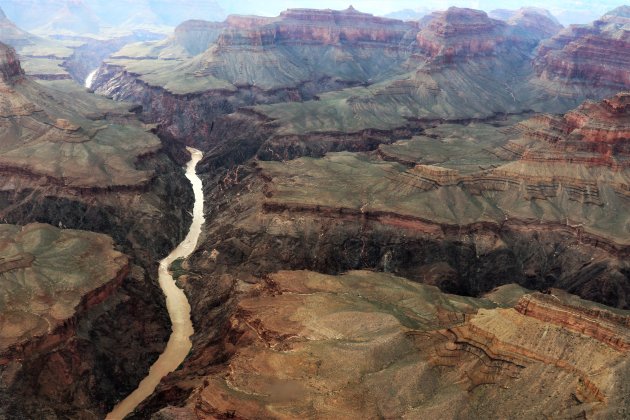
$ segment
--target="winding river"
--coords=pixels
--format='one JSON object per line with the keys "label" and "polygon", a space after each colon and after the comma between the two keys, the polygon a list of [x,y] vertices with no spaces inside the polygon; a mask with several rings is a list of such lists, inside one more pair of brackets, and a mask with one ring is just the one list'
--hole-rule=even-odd
{"label": "winding river", "polygon": [[84,85],[86,88],[90,89],[94,80],[94,78],[98,70],[98,68],[89,73],[89,74],[85,80]]}
{"label": "winding river", "polygon": [[191,254],[196,247],[201,231],[201,227],[204,222],[202,180],[196,175],[196,165],[202,159],[202,154],[199,150],[187,148],[193,157],[186,166],[186,176],[192,184],[195,199],[192,224],[186,237],[175,250],[160,262],[159,271],[159,283],[165,295],[168,312],[172,323],[172,333],[164,351],[151,367],[147,376],[142,380],[137,389],[117,405],[108,415],[105,419],[114,420],[120,420],[129,414],[144,400],[151,395],[163,377],[172,372],[182,363],[188,354],[192,345],[190,337],[193,333],[193,327],[190,315],[191,308],[185,294],[176,284],[169,270],[170,265],[179,258],[184,258]]}

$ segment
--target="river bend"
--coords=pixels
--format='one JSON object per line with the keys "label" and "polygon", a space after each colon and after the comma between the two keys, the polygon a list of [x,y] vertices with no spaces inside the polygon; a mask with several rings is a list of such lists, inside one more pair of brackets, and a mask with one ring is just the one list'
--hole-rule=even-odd
{"label": "river bend", "polygon": [[140,383],[137,389],[117,405],[108,415],[105,419],[112,420],[120,420],[132,412],[143,401],[152,394],[163,377],[172,372],[182,363],[190,351],[192,344],[190,338],[193,333],[193,327],[190,315],[191,307],[182,289],[178,288],[169,270],[170,265],[177,259],[187,257],[195,250],[204,221],[202,180],[196,175],[196,165],[202,159],[202,154],[199,150],[188,148],[192,156],[186,167],[186,176],[190,181],[193,188],[195,201],[193,211],[193,220],[189,231],[184,241],[165,258],[159,264],[159,283],[164,293],[168,311],[172,325],[172,332],[164,351],[150,369],[149,373]]}

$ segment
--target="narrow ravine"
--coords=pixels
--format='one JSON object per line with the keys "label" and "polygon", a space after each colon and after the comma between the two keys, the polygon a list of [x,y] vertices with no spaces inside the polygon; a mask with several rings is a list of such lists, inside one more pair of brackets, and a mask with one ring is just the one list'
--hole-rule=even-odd
{"label": "narrow ravine", "polygon": [[190,337],[193,333],[193,327],[190,315],[190,305],[183,291],[176,284],[169,270],[170,265],[177,259],[186,257],[192,253],[196,247],[201,231],[201,227],[204,222],[202,180],[196,175],[196,166],[202,157],[202,152],[195,149],[187,148],[193,157],[186,166],[186,176],[192,184],[195,199],[192,224],[186,237],[175,250],[160,262],[159,271],[159,283],[165,295],[168,310],[172,325],[172,333],[164,351],[152,366],[147,376],[142,380],[137,389],[117,405],[108,415],[105,419],[120,420],[129,414],[144,400],[151,395],[163,377],[172,372],[184,361],[192,345]]}

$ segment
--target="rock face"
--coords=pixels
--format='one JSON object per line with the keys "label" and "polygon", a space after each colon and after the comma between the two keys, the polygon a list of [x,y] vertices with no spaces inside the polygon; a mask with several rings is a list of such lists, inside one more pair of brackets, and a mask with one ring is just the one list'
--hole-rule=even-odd
{"label": "rock face", "polygon": [[451,62],[458,57],[468,57],[476,55],[484,55],[497,53],[498,46],[507,41],[505,37],[507,25],[502,22],[490,19],[485,12],[471,9],[451,8],[444,12],[436,12],[425,18],[426,26],[418,33],[417,38],[418,45],[421,50],[432,58],[441,57],[444,62]]}
{"label": "rock face", "polygon": [[110,298],[117,290],[131,270],[128,258],[113,248],[113,241],[106,236],[79,231],[63,230],[42,224],[32,224],[21,228],[13,225],[0,225],[0,270],[2,294],[0,318],[1,331],[0,340],[0,364],[6,365],[16,358],[27,358],[35,353],[45,351],[46,347],[51,348],[61,339],[55,336],[72,335],[67,330],[85,312]]}
{"label": "rock face", "polygon": [[24,73],[20,65],[20,63],[14,50],[6,45],[0,43],[0,76],[3,84],[11,86],[18,78],[23,77]]}
{"label": "rock face", "polygon": [[[373,417],[377,416],[461,418],[517,416],[522,417],[571,417],[583,414],[593,418],[621,417],[630,410],[627,392],[629,313],[602,307],[596,309],[569,296],[532,294],[513,285],[503,286],[480,300],[441,294],[435,287],[422,285],[389,274],[356,271],[340,276],[329,276],[303,271],[282,271],[261,279],[256,285],[236,280],[228,317],[214,319],[224,324],[223,341],[211,344],[196,340],[197,347],[181,371],[163,383],[158,394],[138,414],[137,418],[278,417],[309,416]],[[591,329],[594,319],[598,329]],[[225,352],[231,357],[223,361]],[[208,360],[216,363],[208,368]]]}
{"label": "rock face", "polygon": [[[563,117],[534,117],[521,123],[519,116],[503,121],[438,124],[419,128],[419,133],[366,133],[356,137],[317,133],[290,136],[282,132],[284,127],[254,114],[235,113],[219,121],[214,128],[218,146],[210,152],[200,166],[211,173],[225,173],[224,178],[208,177],[207,184],[219,183],[210,200],[220,208],[231,208],[229,189],[232,183],[238,183],[238,208],[224,217],[219,211],[210,216],[219,223],[206,250],[228,255],[225,265],[242,265],[261,275],[280,268],[305,269],[334,273],[360,268],[387,270],[412,279],[438,285],[447,291],[477,296],[510,279],[526,287],[541,290],[553,286],[608,305],[627,308],[630,289],[626,259],[629,251],[627,207],[628,175],[624,165],[626,94],[621,94],[599,104],[589,102]],[[239,243],[248,244],[232,256],[233,241],[227,238],[239,238]],[[430,272],[435,265],[445,277],[437,281]],[[285,253],[284,249],[304,249],[299,256]],[[353,152],[329,153],[336,146]],[[246,161],[255,155],[264,160],[252,164]],[[284,247],[271,246],[276,241],[287,241]],[[392,138],[398,134],[402,140],[389,144]],[[617,139],[603,144],[600,139]],[[359,153],[377,148],[373,153]]]}
{"label": "rock face", "polygon": [[[93,270],[103,268],[101,275],[91,275],[89,281],[96,282],[108,277],[108,286],[95,285],[96,294],[92,295],[80,285],[81,277],[64,268],[68,281],[77,280],[77,289],[61,284],[65,291],[47,297],[36,293],[32,297],[45,300],[33,304],[38,311],[50,306],[54,316],[50,317],[52,333],[35,340],[45,346],[41,352],[36,345],[26,344],[27,355],[3,358],[0,389],[0,415],[12,418],[40,418],[48,416],[100,418],[123,396],[135,387],[163,347],[168,336],[168,320],[162,294],[156,284],[157,272],[154,262],[166,255],[183,236],[191,219],[186,210],[191,207],[192,193],[180,167],[168,155],[180,155],[176,148],[163,149],[160,140],[129,111],[131,105],[114,103],[89,94],[70,81],[35,82],[23,74],[13,49],[0,45],[0,62],[0,111],[2,118],[0,149],[1,172],[0,217],[5,222],[24,225],[34,222],[109,234],[130,258],[122,277],[111,276],[108,268],[93,262]],[[28,253],[36,256],[7,261],[8,267],[17,269],[46,251],[76,251],[70,236],[43,228],[28,230],[30,243],[42,247]],[[23,286],[36,289],[36,282],[30,276],[39,272],[37,268],[25,268]],[[69,313],[77,297],[87,296],[75,318]],[[54,261],[40,272],[56,278],[58,266]],[[58,318],[66,329],[57,334],[53,320]],[[95,234],[94,247],[110,244]],[[46,333],[33,315],[37,335]],[[68,257],[67,264],[86,269]],[[112,254],[103,253],[100,257],[104,264]],[[83,251],[92,249],[85,243]],[[53,243],[56,234],[61,238]]]}
{"label": "rock face", "polygon": [[515,150],[522,149],[521,160],[535,161],[582,163],[592,166],[604,165],[619,171],[630,166],[629,146],[630,140],[630,93],[625,92],[600,102],[589,101],[572,111],[560,117],[547,115],[536,117],[519,125],[518,130],[522,131],[524,137],[509,144]]}
{"label": "rock face", "polygon": [[268,19],[253,17],[230,16],[226,21],[227,25],[230,30],[223,34],[217,45],[225,47],[240,44],[254,46],[258,44],[264,45],[273,44],[312,44],[335,45],[340,46],[341,43],[356,44],[366,43],[368,46],[380,43],[396,47],[407,33],[414,26],[394,19],[381,18],[368,14],[359,12],[351,7],[343,11],[304,9],[290,9],[281,13],[277,19]]}
{"label": "rock face", "polygon": [[[316,99],[307,105],[308,112],[301,116],[321,122],[321,130],[334,130],[336,125],[361,124],[358,129],[385,128],[372,120],[380,115],[388,124],[405,125],[406,119],[443,117],[470,118],[497,112],[520,112],[544,101],[523,84],[531,73],[530,54],[539,42],[561,27],[543,14],[533,11],[519,13],[507,23],[491,19],[482,11],[452,8],[427,17],[419,24],[375,17],[352,9],[341,11],[321,10],[288,10],[276,18],[231,16],[221,25],[208,25],[201,39],[209,41],[216,39],[204,52],[191,58],[191,50],[180,33],[161,43],[127,47],[116,54],[100,69],[95,82],[96,92],[116,98],[142,103],[148,121],[159,122],[169,136],[197,144],[210,134],[212,124],[207,122],[246,105]],[[346,90],[330,96],[333,105],[320,93],[350,86],[373,86]],[[457,103],[447,100],[455,92],[471,92],[470,96]],[[193,116],[182,122],[171,116],[180,114]],[[336,113],[348,122],[329,121]],[[497,80],[491,86],[487,82],[488,73]],[[334,113],[326,112],[329,106],[340,107]],[[273,112],[268,112],[270,118],[280,118]],[[484,102],[483,111],[475,102]],[[185,24],[178,31],[185,32]]]}
{"label": "rock face", "polygon": [[[379,18],[350,9],[343,11],[290,10],[275,18],[231,16],[222,24],[191,22],[180,25],[172,37],[163,42],[123,48],[102,66],[95,78],[94,86],[97,93],[142,104],[148,121],[160,123],[166,135],[192,143],[208,136],[214,118],[246,105],[312,99],[319,92],[378,81],[405,71],[403,65],[410,55],[415,25],[391,19]],[[176,116],[185,114],[191,117],[180,121]]]}
{"label": "rock face", "polygon": [[612,11],[590,25],[572,25],[544,43],[539,48],[535,62],[536,73],[543,79],[557,81],[571,85],[585,84],[626,89],[630,88],[630,8],[626,5]]}
{"label": "rock face", "polygon": [[[139,124],[128,108],[82,95],[83,105],[55,106],[66,99],[52,83],[36,88],[20,75],[6,88],[7,148],[0,147],[0,161],[8,168],[2,216],[13,222],[45,216],[49,222],[109,232],[138,266],[146,268],[180,231],[188,196],[173,165],[150,128],[168,140],[166,151],[179,157],[177,142],[193,143],[206,151],[201,170],[207,207],[204,231],[195,254],[174,266],[179,283],[189,296],[196,331],[191,355],[135,414],[138,418],[253,417],[445,417],[604,418],[628,416],[628,312],[630,305],[630,240],[627,93],[574,108],[586,97],[610,96],[612,85],[577,86],[536,74],[533,62],[538,44],[561,28],[544,12],[523,9],[500,21],[474,10],[451,8],[413,24],[379,18],[352,10],[290,10],[275,18],[232,16],[222,23],[186,21],[167,40],[125,47],[100,67],[94,88],[100,93],[142,104],[144,120],[160,127]],[[6,389],[28,396],[26,404],[13,401],[8,413],[40,413],[43,395],[63,401],[56,413],[75,417],[94,408],[99,413],[116,398],[111,388],[128,389],[136,376],[118,385],[113,374],[128,373],[150,350],[112,349],[110,334],[127,334],[156,348],[158,333],[137,332],[141,325],[156,326],[162,305],[143,281],[153,273],[141,270],[120,292],[129,298],[92,325],[88,316],[77,346],[106,349],[85,364],[96,366],[88,399],[74,389],[56,394],[52,385],[28,391],[28,383],[55,384],[54,378],[81,377],[81,367],[66,361],[82,351],[66,342],[59,353],[30,359],[22,369],[24,379]],[[129,330],[116,333],[107,321],[134,320]],[[563,112],[563,116],[531,115],[538,111]],[[89,209],[85,218],[76,217],[82,205]],[[601,42],[593,51],[609,55]]]}

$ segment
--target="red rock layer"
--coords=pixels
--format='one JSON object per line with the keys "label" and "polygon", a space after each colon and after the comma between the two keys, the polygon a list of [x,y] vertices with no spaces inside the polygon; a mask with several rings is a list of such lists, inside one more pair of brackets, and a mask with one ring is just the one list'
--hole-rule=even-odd
{"label": "red rock layer", "polygon": [[630,33],[627,29],[630,23],[629,7],[625,6],[616,10],[587,26],[574,24],[540,46],[534,65],[539,76],[550,79],[559,79],[574,83],[587,83],[594,86],[609,86],[626,88],[630,87]]}
{"label": "red rock layer", "polygon": [[518,312],[545,322],[550,322],[568,329],[591,337],[619,351],[624,352],[630,351],[630,337],[627,330],[630,326],[630,317],[618,315],[603,309],[590,309],[562,303],[559,298],[553,295],[545,295],[537,293],[524,296],[518,303],[515,308]]}
{"label": "red rock layer", "polygon": [[485,12],[477,10],[452,7],[446,11],[434,13],[425,19],[421,29],[416,38],[419,50],[433,58],[442,57],[447,63],[457,57],[463,57],[479,55],[489,55],[497,52],[500,48],[522,44],[533,48],[539,41],[557,32],[562,27],[542,13],[534,10],[520,13],[507,23],[489,18]]}
{"label": "red rock layer", "polygon": [[603,165],[617,168],[630,167],[630,92],[622,92],[612,98],[599,102],[587,101],[575,110],[569,112],[563,116],[541,115],[521,123],[519,127],[522,137],[543,142],[518,151],[519,146],[515,144],[512,150],[521,155],[523,160],[532,161],[556,161],[594,165]]}
{"label": "red rock layer", "polygon": [[222,46],[237,45],[270,45],[279,43],[292,44],[311,44],[336,45],[342,43],[373,43],[396,44],[400,42],[408,31],[414,29],[415,25],[397,20],[377,17],[372,15],[358,12],[352,8],[342,11],[305,9],[290,9],[284,12],[277,18],[268,18],[252,16],[230,16],[226,21],[228,28],[219,39],[218,44]]}

